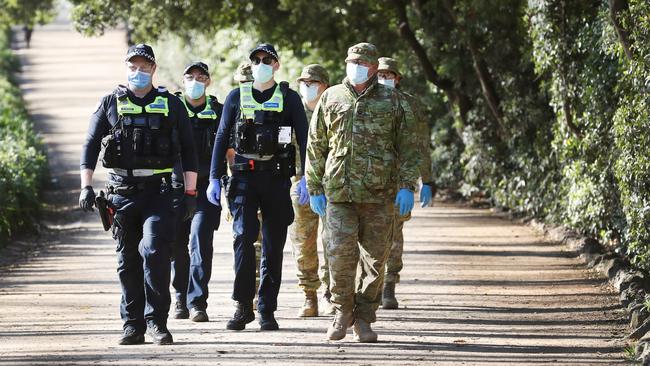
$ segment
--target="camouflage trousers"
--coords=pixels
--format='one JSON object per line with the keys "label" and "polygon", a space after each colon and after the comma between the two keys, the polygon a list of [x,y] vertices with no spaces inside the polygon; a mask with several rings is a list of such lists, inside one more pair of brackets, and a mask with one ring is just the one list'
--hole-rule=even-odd
{"label": "camouflage trousers", "polygon": [[329,239],[327,246],[331,281],[330,288],[332,295],[332,302],[338,311],[347,312],[352,311],[355,317],[371,323],[376,321],[376,311],[380,303],[386,261],[389,253],[395,215],[395,209],[392,202],[378,203],[345,203],[329,202],[326,210]]}
{"label": "camouflage trousers", "polygon": [[411,219],[411,212],[405,216],[401,216],[398,212],[396,212],[394,221],[393,234],[389,256],[386,263],[385,282],[391,282],[398,283],[400,279],[400,275],[399,274],[403,267],[403,263],[402,259],[404,239],[403,238],[403,228],[405,222]]}
{"label": "camouflage trousers", "polygon": [[[299,199],[296,189],[299,180],[295,178],[291,191],[291,195],[294,212],[294,221],[289,228],[289,232],[293,246],[293,252],[297,269],[298,285],[304,291],[316,291],[320,286],[322,282],[328,290],[330,281],[328,263],[326,251],[327,233],[325,219],[319,220],[319,216],[312,211],[309,204],[304,205],[300,205],[298,201]],[[321,267],[320,278],[318,273],[319,265],[318,248],[317,243],[320,241],[324,254],[324,260]],[[318,240],[318,231],[319,221],[321,221],[320,240]]]}

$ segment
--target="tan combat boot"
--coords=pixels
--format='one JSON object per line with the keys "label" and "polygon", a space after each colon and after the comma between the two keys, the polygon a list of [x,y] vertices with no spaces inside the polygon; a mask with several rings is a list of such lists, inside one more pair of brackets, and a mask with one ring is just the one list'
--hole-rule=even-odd
{"label": "tan combat boot", "polygon": [[326,291],[323,295],[320,300],[320,304],[319,306],[322,313],[322,315],[335,315],[336,311],[334,306],[331,301],[331,294],[329,290],[326,290]]}
{"label": "tan combat boot", "polygon": [[337,311],[335,315],[334,319],[327,332],[327,336],[329,340],[341,340],[346,336],[347,330],[352,324],[354,320],[352,312],[345,312],[345,313]]}
{"label": "tan combat boot", "polygon": [[395,296],[395,282],[385,282],[383,287],[382,300],[382,309],[398,309],[398,302]]}
{"label": "tan combat boot", "polygon": [[362,319],[356,319],[353,328],[354,340],[358,342],[367,343],[372,343],[377,342],[378,337],[377,333],[372,330],[369,323]]}
{"label": "tan combat boot", "polygon": [[298,315],[300,317],[318,317],[318,304],[317,295],[316,291],[310,290],[305,292],[305,298],[303,306],[300,309]]}

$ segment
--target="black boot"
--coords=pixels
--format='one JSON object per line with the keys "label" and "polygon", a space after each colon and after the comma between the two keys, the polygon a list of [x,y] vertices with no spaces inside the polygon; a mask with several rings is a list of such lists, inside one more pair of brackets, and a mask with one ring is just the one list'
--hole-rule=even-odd
{"label": "black boot", "polygon": [[147,325],[147,334],[152,338],[152,342],[159,345],[165,345],[173,343],[173,338],[166,326],[167,325],[161,325],[154,322],[149,322]]}
{"label": "black boot", "polygon": [[145,340],[143,333],[137,331],[135,327],[131,326],[124,327],[123,334],[118,343],[121,345],[130,345],[143,344]]}
{"label": "black boot", "polygon": [[236,310],[232,318],[228,321],[226,329],[231,330],[244,330],[246,325],[251,322],[255,319],[255,315],[253,311],[253,307],[252,302],[243,303],[241,302],[236,302]]}
{"label": "black boot", "polygon": [[259,321],[261,330],[278,330],[279,326],[274,316],[274,312],[266,312],[264,313],[260,312],[259,315],[260,315],[260,319]]}
{"label": "black boot", "polygon": [[177,319],[188,319],[189,317],[189,313],[184,301],[176,301],[175,305],[174,314],[174,318]]}

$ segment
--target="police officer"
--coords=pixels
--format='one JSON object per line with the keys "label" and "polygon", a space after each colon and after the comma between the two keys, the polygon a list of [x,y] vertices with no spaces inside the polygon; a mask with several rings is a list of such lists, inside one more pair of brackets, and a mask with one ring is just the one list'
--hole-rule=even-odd
{"label": "police officer", "polygon": [[362,342],[377,342],[377,335],[369,325],[376,321],[376,313],[379,303],[385,263],[390,248],[395,206],[399,207],[400,215],[406,215],[413,207],[413,194],[418,175],[418,147],[410,142],[410,136],[414,135],[415,122],[411,108],[398,91],[377,83],[378,56],[376,47],[368,43],[360,43],[349,48],[346,60],[346,77],[341,84],[330,87],[322,95],[310,123],[306,176],[311,208],[326,219],[329,236],[326,252],[329,260],[332,300],[336,308],[335,318],[327,332],[328,340],[344,339],[348,328],[354,323],[355,340]]}
{"label": "police officer", "polygon": [[[262,247],[262,225],[260,225],[258,236],[254,244],[256,257],[255,288],[256,290],[253,305],[254,310],[256,310],[257,302],[258,299],[257,290],[260,284],[260,266]],[[233,75],[233,79],[240,84],[253,83],[252,66],[250,62],[241,62]],[[234,164],[235,154],[234,143],[235,145],[235,129],[231,129],[231,134],[229,147],[225,155],[230,168]],[[227,218],[227,222],[232,222],[232,215],[228,211]],[[258,209],[258,221],[262,222],[261,212]]]}
{"label": "police officer", "polygon": [[[208,67],[205,63],[199,61],[191,63],[185,68],[183,78],[184,92],[176,94],[184,104],[193,130],[194,144],[196,148],[199,161],[197,187],[197,209],[192,219],[185,220],[179,215],[176,228],[177,232],[172,253],[172,284],[176,292],[175,319],[190,319],[195,322],[207,322],[209,318],[206,311],[208,294],[208,285],[211,275],[213,252],[213,232],[219,228],[221,208],[209,202],[205,194],[208,184],[212,151],[222,107],[215,96],[207,95],[205,91],[211,81]],[[183,188],[182,164],[176,164],[172,178],[175,191],[182,194]]]}
{"label": "police officer", "polygon": [[[400,82],[403,76],[399,71],[397,62],[394,58],[380,57],[378,61],[378,82],[389,87],[398,89],[409,103],[416,119],[417,129],[416,135],[411,136],[412,141],[419,141],[420,161],[419,171],[422,181],[422,185],[420,189],[420,199],[422,208],[429,205],[432,199],[435,184],[432,179],[432,173],[429,143],[430,132],[420,104],[416,97],[400,89]],[[403,226],[411,217],[410,213],[404,217],[396,213],[391,249],[386,265],[386,270],[382,295],[382,309],[398,309],[398,302],[395,296],[395,286],[399,281],[399,273],[403,266],[402,258],[403,250]]]}
{"label": "police officer", "polygon": [[208,199],[215,204],[220,204],[221,185],[219,180],[226,172],[224,160],[231,131],[235,128],[235,157],[229,182],[224,188],[233,218],[235,265],[235,278],[232,298],[236,301],[236,312],[226,327],[231,330],[241,330],[255,318],[252,303],[255,291],[255,252],[253,244],[257,237],[260,223],[257,217],[257,209],[261,208],[263,238],[261,276],[257,309],[260,316],[260,326],[262,330],[275,330],[279,328],[274,316],[277,306],[277,297],[281,282],[283,252],[288,226],[293,220],[290,193],[290,177],[295,175],[295,147],[291,143],[293,132],[296,137],[302,161],[304,161],[307,127],[307,121],[299,95],[288,87],[286,82],[276,83],[273,76],[280,66],[278,54],[273,46],[265,43],[254,48],[249,57],[252,64],[253,84],[244,84],[230,92],[226,99],[214,149],[208,191]]}
{"label": "police officer", "polygon": [[127,86],[120,85],[111,93],[102,98],[91,118],[87,137],[83,147],[81,159],[81,185],[80,206],[85,211],[91,211],[95,201],[92,178],[100,152],[103,166],[109,169],[108,190],[110,207],[116,211],[112,228],[113,237],[117,240],[118,272],[122,290],[120,310],[124,325],[120,345],[144,343],[145,328],[155,344],[170,344],[174,341],[167,327],[167,319],[171,301],[169,289],[170,269],[170,251],[174,225],[171,188],[171,172],[179,153],[184,171],[185,191],[182,199],[186,217],[190,218],[196,206],[196,181],[197,161],[190,124],[182,102],[162,87],[152,87],[152,77],[156,70],[155,56],[151,46],[139,44],[129,48],[126,57]]}
{"label": "police officer", "polygon": [[[318,274],[319,262],[317,250],[319,216],[309,207],[309,195],[307,191],[306,183],[299,159],[296,163],[298,173],[293,179],[291,195],[295,218],[294,222],[289,228],[297,270],[298,284],[304,294],[304,303],[298,313],[298,317],[311,317],[318,316],[319,311],[318,304],[317,291],[322,282],[324,286],[324,291],[321,303],[324,315],[333,315],[334,311],[330,301],[331,295],[329,289],[329,272],[326,254],[321,271],[321,279]],[[321,95],[329,86],[329,76],[325,68],[318,64],[312,64],[304,67],[297,81],[307,116],[309,120]],[[327,233],[324,218],[321,224],[321,233],[320,237],[322,245],[325,251]]]}

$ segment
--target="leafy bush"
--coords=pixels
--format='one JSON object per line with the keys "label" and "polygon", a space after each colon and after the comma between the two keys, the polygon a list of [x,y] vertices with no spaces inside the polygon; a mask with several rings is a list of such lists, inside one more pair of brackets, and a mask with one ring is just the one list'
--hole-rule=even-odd
{"label": "leafy bush", "polygon": [[17,61],[9,49],[8,45],[9,39],[8,32],[1,32],[0,37],[0,193],[0,246],[4,245],[13,234],[32,226],[39,210],[40,204],[38,199],[42,181],[46,173],[47,162],[38,137],[34,132],[32,124],[27,115],[20,91],[10,80],[10,74],[17,66]]}

